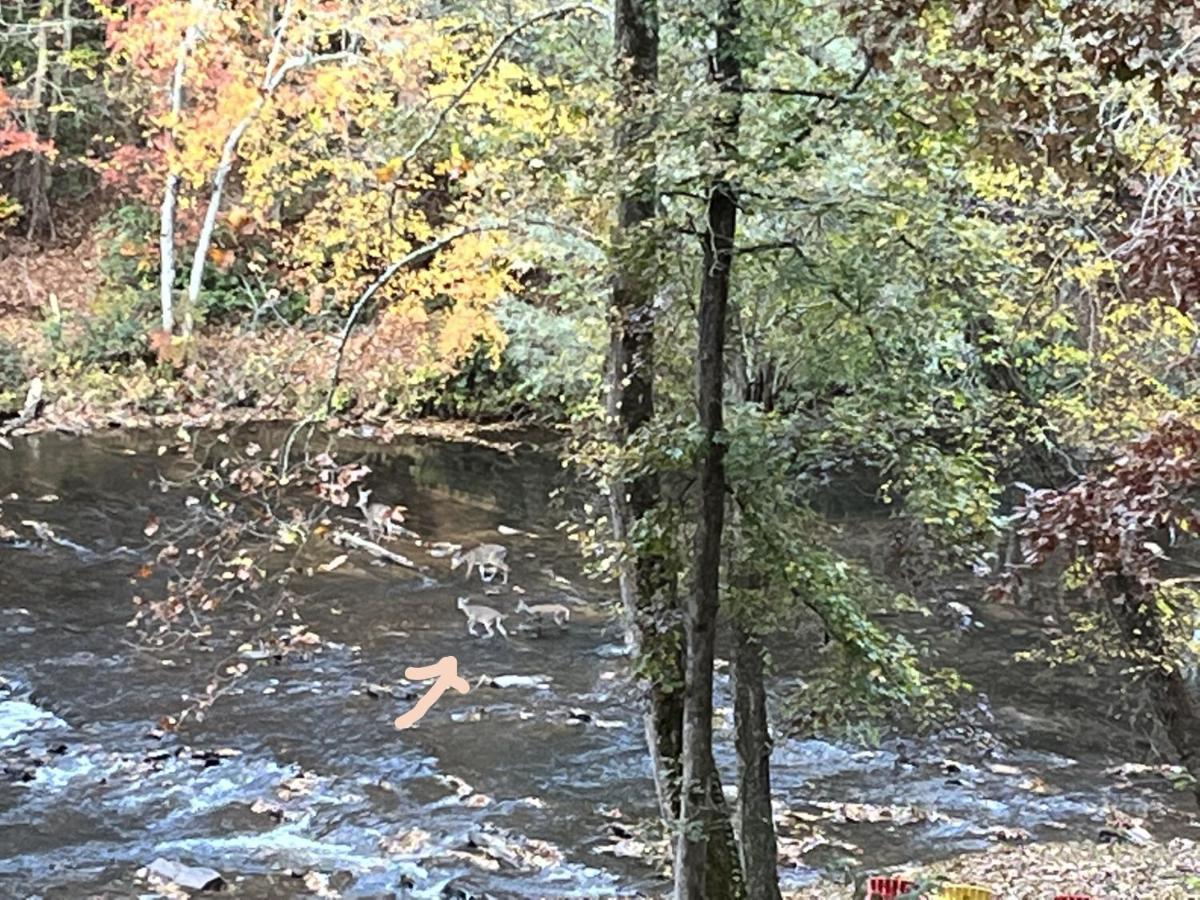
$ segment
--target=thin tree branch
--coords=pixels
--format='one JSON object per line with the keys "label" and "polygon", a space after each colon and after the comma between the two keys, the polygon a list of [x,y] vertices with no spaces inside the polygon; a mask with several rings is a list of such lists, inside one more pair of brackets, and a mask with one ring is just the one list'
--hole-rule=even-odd
{"label": "thin tree branch", "polygon": [[812,88],[794,88],[774,86],[765,86],[761,87],[745,86],[740,89],[743,94],[764,94],[778,96],[794,96],[826,101],[836,104],[845,102],[858,92],[873,68],[871,58],[867,57],[864,67],[847,90],[841,92]]}
{"label": "thin tree branch", "polygon": [[784,239],[756,244],[736,247],[734,252],[739,255],[744,255],[762,252],[770,252],[786,250],[794,251],[800,257],[807,260],[800,239]]}
{"label": "thin tree branch", "polygon": [[401,157],[401,165],[407,165],[437,135],[449,116],[495,63],[504,47],[524,30],[544,20],[562,17],[577,11],[584,11],[601,16],[607,16],[607,12],[590,3],[575,3],[553,8],[532,16],[516,24],[506,32],[493,44],[492,48],[464,86],[439,113],[434,122]]}
{"label": "thin tree branch", "polygon": [[277,89],[290,72],[314,64],[350,59],[357,57],[357,42],[348,50],[325,54],[314,54],[308,51],[279,62],[293,10],[293,0],[288,0],[274,30],[272,46],[269,53],[258,96],[251,107],[226,138],[218,165],[213,177],[211,192],[191,265],[183,329],[184,337],[191,334],[194,310],[200,296],[206,259],[222,201],[225,186],[236,159],[240,143],[251,126],[260,116]]}
{"label": "thin tree branch", "polygon": [[467,235],[499,230],[505,226],[497,225],[476,225],[461,228],[411,251],[399,259],[389,264],[369,286],[359,296],[350,310],[340,336],[336,353],[334,369],[325,404],[325,415],[331,414],[334,398],[339,382],[345,349],[351,332],[360,314],[377,292],[383,287],[402,269],[426,260],[445,247]]}

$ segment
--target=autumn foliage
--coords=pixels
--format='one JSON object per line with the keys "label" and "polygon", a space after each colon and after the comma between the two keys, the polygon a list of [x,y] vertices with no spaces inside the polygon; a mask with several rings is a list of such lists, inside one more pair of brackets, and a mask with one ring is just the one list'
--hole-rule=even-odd
{"label": "autumn foliage", "polygon": [[[54,153],[53,143],[39,138],[37,134],[22,127],[17,116],[17,104],[6,91],[3,82],[0,80],[0,167],[9,158],[33,154],[42,155]],[[21,208],[17,202],[0,192],[0,227],[7,220],[19,215]]]}
{"label": "autumn foliage", "polygon": [[1153,591],[1157,584],[1168,540],[1200,533],[1200,430],[1195,423],[1170,416],[1151,432],[1131,443],[1107,469],[1084,477],[1064,490],[1043,489],[1031,492],[1020,510],[1020,532],[1025,546],[1024,561],[1031,566],[1044,565],[1060,549],[1083,563],[1088,588],[1098,593],[1114,578],[1129,578],[1145,591]]}
{"label": "autumn foliage", "polygon": [[[510,61],[483,56],[493,38],[478,22],[432,17],[394,2],[294,2],[265,7],[251,2],[215,5],[176,0],[139,0],[108,11],[105,43],[114,91],[134,116],[136,138],[111,146],[95,164],[108,197],[156,210],[172,172],[179,178],[176,235],[182,260],[189,260],[210,204],[216,211],[216,227],[202,259],[207,290],[200,302],[211,303],[213,283],[274,286],[289,306],[313,317],[342,316],[388,264],[464,224],[474,224],[499,206],[492,186],[505,184],[511,161],[487,158],[489,141],[569,127],[569,118],[529,88],[538,78]],[[365,391],[375,393],[451,373],[481,350],[496,363],[505,339],[490,310],[501,297],[518,289],[501,234],[466,236],[382,286],[347,350]],[[148,272],[159,263],[155,235],[148,228],[143,240],[123,241]],[[182,100],[177,111],[171,104],[177,78]]]}

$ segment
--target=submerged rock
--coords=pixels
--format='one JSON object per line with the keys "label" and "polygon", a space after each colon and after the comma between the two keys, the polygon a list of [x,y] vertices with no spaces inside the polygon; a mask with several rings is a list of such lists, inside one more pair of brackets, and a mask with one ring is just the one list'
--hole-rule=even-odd
{"label": "submerged rock", "polygon": [[606,659],[611,658],[622,658],[632,655],[632,647],[624,644],[607,644],[596,648],[592,651],[595,656]]}
{"label": "submerged rock", "polygon": [[521,895],[508,892],[501,893],[479,885],[469,876],[458,878],[445,885],[439,895],[442,900],[521,900]]}
{"label": "submerged rock", "polygon": [[206,891],[218,891],[226,884],[222,875],[215,870],[205,867],[196,867],[159,857],[147,867],[146,873],[189,890]]}
{"label": "submerged rock", "polygon": [[454,883],[445,885],[439,896],[445,900],[476,900],[485,896],[482,889],[462,883]]}
{"label": "submerged rock", "polygon": [[559,849],[548,842],[518,835],[509,830],[486,825],[482,828],[470,832],[467,839],[470,847],[477,848],[498,862],[524,871],[540,871],[564,863],[564,856]]}
{"label": "submerged rock", "polygon": [[958,630],[966,631],[979,625],[975,620],[974,612],[970,607],[963,603],[955,601],[949,601],[944,604],[942,612],[943,617]]}
{"label": "submerged rock", "polygon": [[548,690],[552,678],[544,675],[501,675],[499,676],[481,676],[477,683],[477,687],[505,688],[518,687],[526,687],[541,690]]}

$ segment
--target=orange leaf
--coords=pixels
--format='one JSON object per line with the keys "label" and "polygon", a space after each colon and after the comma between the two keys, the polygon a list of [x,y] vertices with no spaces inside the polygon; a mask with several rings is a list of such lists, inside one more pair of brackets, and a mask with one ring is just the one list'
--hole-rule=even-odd
{"label": "orange leaf", "polygon": [[240,231],[250,219],[250,215],[244,208],[236,207],[229,211],[227,218],[227,223],[230,228],[235,231]]}
{"label": "orange leaf", "polygon": [[396,177],[396,167],[393,163],[389,162],[375,170],[375,175],[378,181],[384,184],[390,183]]}
{"label": "orange leaf", "polygon": [[149,333],[149,345],[160,363],[167,363],[177,368],[181,367],[186,358],[186,346],[182,343],[175,340],[171,334],[160,329],[155,329]]}
{"label": "orange leaf", "polygon": [[148,336],[149,344],[153,350],[161,355],[162,351],[169,347],[171,342],[171,334],[161,329],[153,329]]}
{"label": "orange leaf", "polygon": [[209,250],[209,258],[217,267],[222,272],[228,271],[236,259],[236,253],[232,250],[214,247]]}

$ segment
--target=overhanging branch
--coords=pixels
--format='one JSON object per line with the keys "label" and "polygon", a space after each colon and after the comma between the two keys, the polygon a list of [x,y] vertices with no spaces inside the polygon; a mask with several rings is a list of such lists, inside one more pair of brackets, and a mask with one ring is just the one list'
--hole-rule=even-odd
{"label": "overhanging branch", "polygon": [[325,402],[325,415],[331,415],[334,396],[339,383],[346,345],[352,330],[363,311],[377,293],[397,274],[405,268],[424,262],[454,242],[469,235],[501,231],[517,231],[522,228],[537,227],[561,231],[599,248],[603,246],[595,236],[569,225],[544,218],[526,218],[461,227],[413,250],[388,265],[357,298],[348,314],[339,337],[332,378]]}
{"label": "overhanging branch", "polygon": [[424,261],[449,245],[467,235],[499,230],[502,226],[488,225],[475,225],[461,228],[415,249],[388,265],[370,285],[360,295],[350,310],[339,339],[332,378],[326,399],[325,408],[326,415],[331,414],[334,397],[339,381],[346,346],[351,332],[361,312],[380,289],[385,286],[400,270]]}

